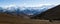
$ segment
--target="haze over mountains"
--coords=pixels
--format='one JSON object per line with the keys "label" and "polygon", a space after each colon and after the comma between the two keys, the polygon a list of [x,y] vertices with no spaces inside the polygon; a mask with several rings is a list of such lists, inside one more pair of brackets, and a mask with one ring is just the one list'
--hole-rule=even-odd
{"label": "haze over mountains", "polygon": [[21,14],[32,15],[36,15],[41,13],[55,6],[56,5],[42,5],[44,6],[36,7],[21,7],[17,6],[5,7],[0,7],[0,12],[3,12],[13,14],[11,13]]}

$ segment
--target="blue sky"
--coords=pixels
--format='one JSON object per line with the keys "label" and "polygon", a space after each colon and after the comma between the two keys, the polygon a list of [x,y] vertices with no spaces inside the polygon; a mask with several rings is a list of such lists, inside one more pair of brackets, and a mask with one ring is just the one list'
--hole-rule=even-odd
{"label": "blue sky", "polygon": [[51,5],[56,4],[60,4],[60,0],[0,0],[0,6],[37,6],[46,5],[44,4],[48,5],[53,4]]}

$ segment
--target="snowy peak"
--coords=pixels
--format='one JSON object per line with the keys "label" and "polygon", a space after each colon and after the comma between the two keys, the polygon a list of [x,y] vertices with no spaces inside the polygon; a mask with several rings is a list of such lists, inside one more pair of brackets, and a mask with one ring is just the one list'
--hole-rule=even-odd
{"label": "snowy peak", "polygon": [[4,7],[6,8],[0,7],[0,11],[2,9],[4,13],[6,11],[11,12],[22,13],[29,15],[31,15],[38,14],[51,8],[52,7],[56,6],[54,5],[44,5],[40,7],[24,7],[14,6]]}

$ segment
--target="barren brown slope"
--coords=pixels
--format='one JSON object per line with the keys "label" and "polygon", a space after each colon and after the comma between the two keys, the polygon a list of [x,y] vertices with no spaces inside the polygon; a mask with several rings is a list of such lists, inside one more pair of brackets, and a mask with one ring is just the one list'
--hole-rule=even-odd
{"label": "barren brown slope", "polygon": [[[4,13],[0,13],[0,24],[56,24],[58,23],[51,23],[47,20],[36,20],[26,19],[19,16],[14,15],[14,16]],[[60,24],[59,22],[58,24],[59,24]]]}
{"label": "barren brown slope", "polygon": [[58,5],[42,13],[37,15],[34,17],[31,18],[40,19],[46,19],[50,20],[48,19],[54,20],[58,20],[56,19],[60,20],[60,5]]}

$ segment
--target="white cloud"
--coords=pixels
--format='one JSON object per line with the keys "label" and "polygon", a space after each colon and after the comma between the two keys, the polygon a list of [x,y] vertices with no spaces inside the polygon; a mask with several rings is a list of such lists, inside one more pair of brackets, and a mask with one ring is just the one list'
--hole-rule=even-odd
{"label": "white cloud", "polygon": [[12,7],[17,5],[14,4],[10,4],[12,5],[8,5],[5,7]]}
{"label": "white cloud", "polygon": [[60,5],[58,4],[32,4],[28,5],[25,5],[25,7],[40,7],[44,5],[49,5],[47,6],[52,5]]}
{"label": "white cloud", "polygon": [[16,7],[16,4],[9,4],[11,5],[1,6],[5,9],[6,9],[10,7]]}
{"label": "white cloud", "polygon": [[25,7],[40,7],[44,5],[53,5],[51,4],[33,4],[27,5],[26,3]]}

